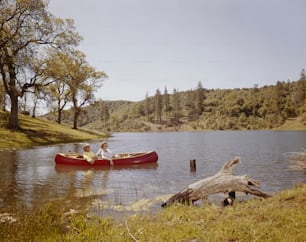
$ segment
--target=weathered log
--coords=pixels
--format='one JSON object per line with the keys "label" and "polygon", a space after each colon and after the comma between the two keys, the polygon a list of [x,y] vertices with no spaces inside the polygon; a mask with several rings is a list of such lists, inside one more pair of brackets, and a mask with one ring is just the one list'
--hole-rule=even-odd
{"label": "weathered log", "polygon": [[206,199],[209,195],[219,193],[239,192],[243,192],[247,194],[252,194],[261,197],[267,198],[269,195],[254,188],[252,186],[259,188],[259,182],[246,176],[247,175],[238,176],[232,175],[232,170],[234,166],[240,162],[240,157],[235,157],[224,164],[218,173],[213,176],[200,180],[187,186],[186,188],[170,197],[166,202],[162,204],[162,208],[168,206],[175,202],[187,204],[193,203],[201,199]]}

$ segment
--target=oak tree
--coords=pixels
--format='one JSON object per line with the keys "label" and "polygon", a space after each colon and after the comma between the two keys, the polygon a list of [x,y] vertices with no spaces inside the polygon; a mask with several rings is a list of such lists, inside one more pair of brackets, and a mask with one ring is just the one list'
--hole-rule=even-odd
{"label": "oak tree", "polygon": [[43,0],[2,0],[0,3],[0,72],[4,88],[9,97],[11,109],[8,127],[10,129],[19,129],[18,108],[18,99],[23,96],[26,91],[36,85],[41,85],[44,79],[36,78],[36,74],[32,64],[33,59],[40,58],[43,56],[45,46],[50,46],[63,49],[68,46],[76,46],[79,42],[81,38],[74,30],[74,24],[72,20],[65,20],[54,17],[48,10],[48,2]]}
{"label": "oak tree", "polygon": [[71,97],[73,108],[74,115],[73,124],[73,128],[77,130],[77,121],[79,116],[81,112],[81,107],[90,102],[94,101],[94,92],[98,90],[102,85],[103,78],[107,78],[107,75],[102,71],[96,71],[94,67],[90,66],[86,60],[85,54],[78,50],[74,50],[69,53],[69,57],[67,61],[68,68],[67,79],[67,83],[71,92]]}

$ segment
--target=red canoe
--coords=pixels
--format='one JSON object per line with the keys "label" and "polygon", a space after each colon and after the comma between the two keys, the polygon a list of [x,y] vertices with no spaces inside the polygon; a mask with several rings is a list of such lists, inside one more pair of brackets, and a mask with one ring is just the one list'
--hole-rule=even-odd
{"label": "red canoe", "polygon": [[[116,154],[115,158],[112,159],[113,163],[114,166],[118,166],[122,165],[126,166],[130,165],[143,164],[152,163],[156,163],[158,159],[158,154],[154,151],[150,151],[146,152],[133,153],[125,154]],[[55,157],[55,163],[58,164],[72,165],[79,166],[110,166],[110,161],[106,159],[100,159],[96,160],[93,164],[88,163],[85,159],[78,157],[82,157],[78,154],[68,154],[58,153]]]}

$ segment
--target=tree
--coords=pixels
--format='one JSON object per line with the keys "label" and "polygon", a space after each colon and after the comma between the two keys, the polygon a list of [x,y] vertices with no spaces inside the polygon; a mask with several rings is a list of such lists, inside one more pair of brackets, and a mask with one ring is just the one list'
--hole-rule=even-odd
{"label": "tree", "polygon": [[196,90],[195,97],[195,104],[194,106],[195,108],[194,112],[197,116],[197,117],[201,115],[203,111],[203,106],[204,94],[204,90],[202,86],[202,84],[203,83],[199,82]]}
{"label": "tree", "polygon": [[154,103],[156,118],[159,123],[163,122],[162,121],[162,117],[161,119],[162,113],[162,98],[161,93],[159,89],[157,89],[154,97]]}
{"label": "tree", "polygon": [[304,67],[301,71],[300,76],[300,80],[305,80],[306,78],[305,70]]}
{"label": "tree", "polygon": [[173,120],[176,126],[177,125],[179,124],[179,120],[181,115],[181,109],[180,111],[181,107],[180,98],[178,91],[174,88],[173,92],[172,101],[172,105],[171,105],[173,108]]}
{"label": "tree", "polygon": [[48,55],[45,60],[45,74],[47,78],[50,78],[54,81],[46,87],[46,93],[49,98],[51,103],[55,102],[56,104],[57,117],[57,121],[60,125],[62,117],[62,112],[66,106],[71,100],[71,91],[69,87],[69,83],[70,81],[68,73],[69,73],[69,56],[63,52],[57,50],[49,49]]}
{"label": "tree", "polygon": [[[6,95],[3,84],[4,83],[0,82],[0,109],[4,111],[6,110]],[[0,78],[1,80],[1,75]]]}
{"label": "tree", "polygon": [[146,93],[145,100],[145,110],[146,118],[149,122],[150,108],[150,101],[148,93]]}
{"label": "tree", "polygon": [[107,103],[102,101],[101,105],[102,105],[101,115],[101,119],[103,123],[104,127],[106,127],[106,124],[110,117],[110,116]]}
{"label": "tree", "polygon": [[48,11],[47,1],[41,0],[13,0],[9,1],[0,1],[0,71],[5,90],[9,97],[11,106],[8,129],[19,129],[18,108],[18,98],[23,96],[25,92],[36,85],[42,85],[45,80],[38,78],[32,64],[34,59],[41,58],[45,46],[50,46],[63,49],[68,46],[76,46],[79,42],[81,38],[74,30],[74,25],[72,20],[64,20],[56,18]]}
{"label": "tree", "polygon": [[306,95],[306,78],[305,71],[303,68],[300,77],[300,78],[297,82],[295,94],[296,96],[296,104],[298,108],[303,107],[305,103]]}
{"label": "tree", "polygon": [[32,97],[33,95],[32,102],[33,102],[32,117],[35,118],[36,116],[36,112],[38,104],[43,100],[45,100],[46,92],[45,93],[44,89],[40,88],[40,86],[36,86],[34,89],[33,93]]}
{"label": "tree", "polygon": [[61,123],[61,114],[66,105],[72,101],[74,114],[73,128],[77,130],[77,120],[80,114],[82,106],[93,101],[94,96],[93,94],[102,84],[102,79],[108,76],[103,72],[97,71],[86,62],[85,54],[77,50],[71,50],[59,51],[49,50],[48,54],[45,60],[45,68],[44,73],[45,77],[53,80],[47,89],[48,91],[48,95],[53,102],[56,102],[58,117],[56,122]]}
{"label": "tree", "polygon": [[275,112],[279,114],[278,115],[282,116],[282,111],[284,110],[286,94],[285,86],[284,82],[282,82],[278,81],[276,85],[274,93],[275,107]]}
{"label": "tree", "polygon": [[165,112],[165,118],[168,119],[168,115],[170,111],[170,97],[167,90],[167,87],[165,86],[163,98],[163,104]]}
{"label": "tree", "polygon": [[77,121],[81,111],[81,107],[90,102],[94,100],[94,93],[97,89],[101,87],[103,79],[107,77],[106,73],[99,71],[97,71],[86,62],[85,55],[80,51],[72,51],[70,54],[67,65],[69,65],[69,71],[67,74],[68,80],[68,84],[71,91],[71,95],[73,107],[74,114],[73,129],[77,129]]}

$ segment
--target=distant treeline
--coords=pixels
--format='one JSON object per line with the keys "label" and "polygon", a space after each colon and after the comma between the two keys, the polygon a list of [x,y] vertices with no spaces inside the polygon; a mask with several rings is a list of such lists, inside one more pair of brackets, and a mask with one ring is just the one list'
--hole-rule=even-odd
{"label": "distant treeline", "polygon": [[[277,127],[283,124],[287,119],[299,117],[305,125],[306,123],[306,79],[303,70],[299,81],[292,82],[279,82],[275,85],[260,87],[256,85],[252,88],[234,89],[204,89],[200,81],[195,90],[179,92],[174,89],[172,94],[168,94],[167,88],[164,88],[163,94],[158,88],[154,96],[146,96],[144,100],[139,102],[119,101],[98,101],[88,106],[83,108],[79,118],[79,126],[102,131],[116,132],[123,131],[145,131],[168,130],[208,130],[269,129]],[[63,112],[62,121],[69,124],[73,123],[73,112],[69,110]],[[52,120],[56,120],[56,114],[49,113],[46,117]]]}

